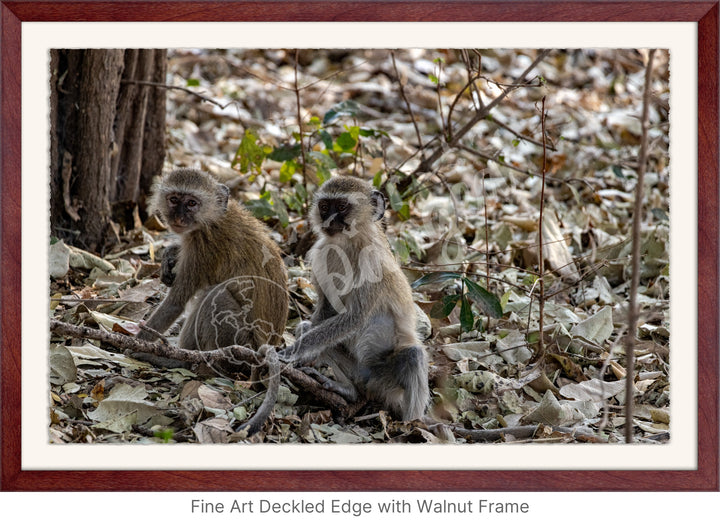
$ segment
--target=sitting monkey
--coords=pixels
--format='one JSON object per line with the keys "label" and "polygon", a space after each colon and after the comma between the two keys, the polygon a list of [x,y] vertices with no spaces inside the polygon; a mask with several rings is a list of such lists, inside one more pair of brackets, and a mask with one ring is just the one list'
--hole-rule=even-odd
{"label": "sitting monkey", "polygon": [[[236,344],[258,349],[262,344],[278,345],[282,339],[288,312],[287,273],[278,247],[269,235],[268,228],[235,201],[229,199],[229,189],[204,172],[192,169],[180,169],[172,172],[155,185],[150,209],[158,213],[172,231],[180,236],[180,244],[167,248],[162,265],[162,281],[171,286],[168,295],[145,324],[158,333],[164,333],[182,313],[189,301],[197,297],[180,334],[179,347],[188,349],[209,350]],[[145,339],[154,339],[154,333],[144,330],[138,335]]]}
{"label": "sitting monkey", "polygon": [[308,254],[318,298],[310,323],[301,323],[296,332],[298,338],[295,344],[279,353],[284,359],[302,363],[317,361],[332,367],[336,380],[323,378],[326,387],[352,402],[358,400],[358,390],[404,421],[423,417],[429,401],[428,359],[416,331],[416,314],[410,286],[393,255],[381,224],[385,210],[385,199],[381,193],[359,178],[338,176],[327,181],[315,194],[310,220],[318,239]]}

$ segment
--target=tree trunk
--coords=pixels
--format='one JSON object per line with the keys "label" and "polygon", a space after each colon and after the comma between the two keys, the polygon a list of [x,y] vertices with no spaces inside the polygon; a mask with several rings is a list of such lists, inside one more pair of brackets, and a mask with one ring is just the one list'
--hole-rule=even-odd
{"label": "tree trunk", "polygon": [[163,81],[165,74],[165,50],[51,50],[51,233],[73,244],[102,253],[106,247],[116,241],[120,230],[135,227],[123,214],[113,220],[113,211],[134,211],[138,203],[143,201],[153,176],[160,173],[164,157],[165,101],[164,90],[135,83],[131,81]]}

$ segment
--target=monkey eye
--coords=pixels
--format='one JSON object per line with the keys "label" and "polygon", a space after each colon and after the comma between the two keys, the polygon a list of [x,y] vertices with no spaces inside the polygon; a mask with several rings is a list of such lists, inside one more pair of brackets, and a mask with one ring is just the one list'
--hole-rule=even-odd
{"label": "monkey eye", "polygon": [[329,207],[328,203],[324,201],[320,201],[318,205],[320,212],[325,213],[328,211]]}
{"label": "monkey eye", "polygon": [[167,199],[170,204],[172,205],[176,205],[180,202],[179,201],[178,197],[174,196],[169,196]]}
{"label": "monkey eye", "polygon": [[198,204],[196,200],[192,199],[191,199],[187,201],[187,206],[193,208],[191,207],[196,207]]}
{"label": "monkey eye", "polygon": [[338,211],[343,212],[345,212],[348,208],[348,203],[345,201],[339,201],[337,207]]}

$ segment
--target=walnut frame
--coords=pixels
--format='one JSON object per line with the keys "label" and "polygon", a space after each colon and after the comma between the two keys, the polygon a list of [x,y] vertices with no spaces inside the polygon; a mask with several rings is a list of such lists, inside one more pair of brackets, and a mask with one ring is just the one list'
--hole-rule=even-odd
{"label": "walnut frame", "polygon": [[[459,1],[434,4],[420,1],[366,1],[352,2],[306,1],[234,2],[208,1],[126,2],[2,1],[2,80],[0,168],[0,237],[3,259],[0,278],[1,318],[0,454],[2,466],[0,489],[44,491],[58,490],[207,491],[248,490],[258,491],[383,490],[430,491],[512,490],[517,491],[691,490],[718,491],[718,245],[718,137],[718,1],[668,1],[654,0],[631,2],[584,1],[554,1],[506,2]],[[35,21],[205,21],[390,21],[444,22],[449,21],[560,21],[564,22],[613,21],[652,22],[680,21],[697,23],[698,41],[698,382],[698,470],[611,470],[607,471],[527,470],[518,478],[518,471],[391,470],[369,471],[155,471],[28,471],[21,468],[21,236],[21,87],[21,23]]]}

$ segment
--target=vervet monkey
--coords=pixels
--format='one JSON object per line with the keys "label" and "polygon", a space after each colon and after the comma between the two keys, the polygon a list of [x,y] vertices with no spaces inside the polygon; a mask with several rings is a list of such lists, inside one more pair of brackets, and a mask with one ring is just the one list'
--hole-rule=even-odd
{"label": "vervet monkey", "polygon": [[280,352],[281,358],[299,363],[321,362],[332,367],[336,380],[323,379],[326,388],[334,391],[352,402],[357,400],[360,392],[403,420],[419,419],[423,416],[429,401],[428,374],[428,360],[416,330],[416,314],[410,286],[393,255],[382,227],[385,205],[384,195],[359,178],[338,176],[330,179],[315,193],[310,221],[318,238],[308,254],[318,298],[310,323],[301,323],[296,332],[298,338],[294,345]]}
{"label": "vervet monkey", "polygon": [[[190,300],[197,298],[182,328],[178,344],[182,349],[209,350],[239,344],[264,353],[269,367],[268,390],[265,399],[251,420],[242,425],[239,430],[250,436],[259,431],[272,410],[278,394],[280,372],[275,353],[268,348],[281,342],[288,315],[287,273],[279,249],[269,236],[268,229],[240,205],[229,199],[229,189],[204,172],[191,169],[180,169],[172,172],[155,185],[150,203],[152,212],[156,212],[180,238],[180,243],[167,248],[161,265],[161,280],[171,288],[167,296],[145,324],[156,332],[143,329],[138,335],[143,339],[154,340],[156,333],[164,333],[182,313]],[[164,367],[181,366],[176,361],[147,354],[134,354],[139,358]]]}
{"label": "vervet monkey", "polygon": [[[151,211],[157,212],[173,232],[180,235],[180,244],[166,248],[161,280],[172,287],[167,296],[144,325],[160,333],[164,333],[182,313],[190,300],[197,296],[196,303],[190,312],[179,336],[179,347],[188,349],[209,350],[236,344],[256,349],[265,344],[277,345],[281,342],[288,311],[287,273],[278,247],[269,235],[267,227],[235,201],[229,199],[229,189],[202,171],[191,169],[180,169],[172,172],[155,185],[150,203]],[[152,340],[155,334],[143,329],[138,337]]]}

